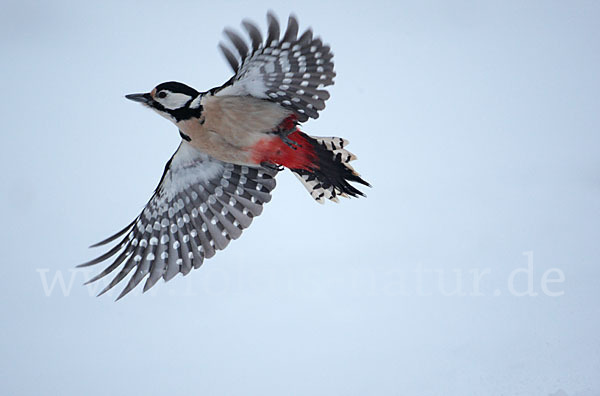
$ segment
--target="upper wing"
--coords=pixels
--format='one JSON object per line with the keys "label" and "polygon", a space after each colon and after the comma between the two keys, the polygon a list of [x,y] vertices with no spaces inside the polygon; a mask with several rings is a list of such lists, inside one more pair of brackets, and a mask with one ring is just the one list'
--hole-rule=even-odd
{"label": "upper wing", "polygon": [[119,267],[120,271],[99,295],[108,291],[135,269],[127,285],[117,298],[121,298],[147,277],[144,292],[153,286],[161,277],[167,281],[180,272],[186,275],[193,268],[198,268],[205,258],[213,257],[216,250],[224,249],[231,240],[239,237],[243,229],[249,226],[253,217],[262,213],[262,205],[271,199],[270,193],[276,185],[274,177],[278,171],[264,168],[251,168],[218,161],[183,141],[168,163],[156,191],[140,215],[123,230],[94,246],[104,245],[124,235],[123,239],[113,248],[101,256],[80,266],[87,266],[99,263],[117,255],[113,263],[87,283],[93,282],[109,274]]}
{"label": "upper wing", "polygon": [[318,111],[325,108],[325,101],[331,95],[321,87],[332,85],[335,76],[333,58],[329,46],[323,44],[320,38],[313,38],[312,29],[308,29],[298,38],[298,21],[293,15],[289,17],[287,29],[281,40],[279,23],[271,12],[267,13],[268,28],[268,37],[264,43],[260,32],[256,25],[246,20],[241,23],[250,36],[252,48],[236,33],[229,29],[224,30],[237,52],[236,55],[221,42],[220,47],[235,74],[227,83],[215,90],[215,95],[249,95],[263,99],[270,99],[296,112],[300,123],[310,118],[318,118]]}

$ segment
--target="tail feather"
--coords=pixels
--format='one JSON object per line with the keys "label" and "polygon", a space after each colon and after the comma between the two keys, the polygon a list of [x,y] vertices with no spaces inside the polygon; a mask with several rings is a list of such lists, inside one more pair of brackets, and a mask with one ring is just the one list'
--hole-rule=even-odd
{"label": "tail feather", "polygon": [[[252,162],[263,165],[268,164],[287,167],[296,175],[317,202],[322,203],[327,199],[337,202],[337,196],[348,197],[366,196],[350,183],[354,182],[370,187],[369,183],[362,179],[349,163],[356,159],[355,155],[344,148],[349,144],[347,140],[337,137],[312,137],[302,132],[298,129],[295,116],[290,116],[284,120],[277,130],[286,134],[280,136],[275,135],[263,139],[252,147]],[[295,143],[295,145],[289,144],[289,140]]]}
{"label": "tail feather", "polygon": [[320,203],[324,203],[326,198],[338,203],[337,196],[348,197],[366,196],[363,192],[354,187],[350,182],[355,182],[366,186],[371,187],[369,183],[362,179],[360,175],[355,171],[349,163],[357,158],[343,147],[348,146],[348,141],[337,137],[312,137],[300,132],[302,136],[312,147],[315,159],[315,164],[308,169],[291,169],[316,201]]}

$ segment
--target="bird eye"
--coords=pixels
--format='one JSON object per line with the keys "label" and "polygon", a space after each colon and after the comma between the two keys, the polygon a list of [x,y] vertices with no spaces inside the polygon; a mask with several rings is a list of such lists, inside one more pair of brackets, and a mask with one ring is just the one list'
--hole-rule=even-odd
{"label": "bird eye", "polygon": [[157,94],[158,98],[165,98],[167,95],[168,94],[164,91],[161,91]]}

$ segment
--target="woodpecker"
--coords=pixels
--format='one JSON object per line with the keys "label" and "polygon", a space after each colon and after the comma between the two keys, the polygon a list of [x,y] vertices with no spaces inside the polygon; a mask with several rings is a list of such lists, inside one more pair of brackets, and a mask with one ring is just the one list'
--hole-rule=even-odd
{"label": "woodpecker", "polygon": [[235,74],[224,84],[202,93],[180,82],[163,82],[147,93],[125,95],[127,99],[143,104],[175,124],[182,139],[179,147],[167,163],[159,183],[147,205],[132,223],[112,236],[92,246],[102,246],[121,238],[115,246],[104,254],[80,266],[89,266],[114,258],[111,264],[87,283],[95,282],[118,269],[116,276],[98,295],[104,294],[133,272],[117,300],[124,296],[145,279],[144,293],[162,278],[167,281],[179,273],[186,275],[239,236],[262,211],[262,205],[270,200],[277,173],[286,168],[296,175],[317,202],[322,203],[326,200],[338,201],[338,196],[349,197],[365,196],[350,181],[371,187],[348,163],[357,157],[345,149],[348,142],[342,138],[308,136],[298,127],[310,118],[317,119],[330,94],[323,87],[332,85],[335,74],[330,47],[326,45],[308,29],[298,37],[298,20],[291,14],[282,37],[277,19],[270,11],[267,15],[268,36],[264,42],[257,25],[245,19],[241,24],[250,37],[248,42],[232,29],[223,30],[230,43],[218,45]]}

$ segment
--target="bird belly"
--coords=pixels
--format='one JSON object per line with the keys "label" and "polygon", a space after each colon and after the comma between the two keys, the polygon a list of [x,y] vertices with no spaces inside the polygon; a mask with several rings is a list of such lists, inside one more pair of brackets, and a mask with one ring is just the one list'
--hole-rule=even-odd
{"label": "bird belly", "polygon": [[260,165],[256,162],[256,156],[252,156],[252,148],[260,141],[268,137],[275,137],[272,132],[292,113],[276,103],[247,96],[243,97],[231,96],[210,96],[203,99],[201,103],[203,107],[202,118],[185,120],[178,123],[178,127],[191,139],[190,144],[200,150],[220,160],[241,165]]}

